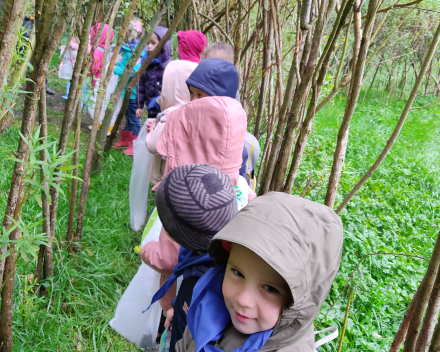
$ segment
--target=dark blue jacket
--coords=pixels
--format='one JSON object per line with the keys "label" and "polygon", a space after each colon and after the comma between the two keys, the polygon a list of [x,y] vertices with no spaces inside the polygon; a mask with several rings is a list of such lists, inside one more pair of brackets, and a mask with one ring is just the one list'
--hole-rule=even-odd
{"label": "dark blue jacket", "polygon": [[[155,58],[150,64],[143,75],[139,78],[139,86],[137,99],[142,110],[144,105],[148,106],[152,99],[160,95],[162,86],[162,80],[164,71],[168,63],[172,61],[171,40],[168,40],[158,57]],[[155,30],[155,34],[158,36],[159,40],[164,36],[168,29],[164,27],[158,26]],[[145,47],[144,53],[146,54],[142,57],[141,64],[145,61],[148,56]],[[155,117],[156,113],[151,116],[149,111],[149,117]]]}
{"label": "dark blue jacket", "polygon": [[217,58],[211,58],[201,61],[200,63],[186,81],[187,85],[197,88],[207,93],[211,96],[226,96],[235,99],[238,88],[238,73],[233,63]]}

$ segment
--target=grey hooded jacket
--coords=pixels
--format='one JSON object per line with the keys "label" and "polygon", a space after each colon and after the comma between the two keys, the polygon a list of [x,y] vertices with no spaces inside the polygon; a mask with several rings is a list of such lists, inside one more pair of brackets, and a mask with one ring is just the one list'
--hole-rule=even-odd
{"label": "grey hooded jacket", "polygon": [[[265,352],[273,351],[284,352],[311,352],[315,341],[313,324],[328,293],[340,265],[343,236],[343,230],[340,218],[328,207],[299,197],[276,192],[271,192],[252,201],[214,237],[209,247],[209,253],[215,260],[217,264],[226,263],[229,253],[225,251],[221,243],[222,240],[243,245],[257,254],[276,270],[287,282],[291,290],[293,304],[284,310],[271,336],[260,351]],[[222,346],[223,351],[229,352],[243,344],[245,335],[238,332],[228,332],[228,338]],[[187,326],[183,338],[176,345],[176,352],[196,352],[195,343]]]}

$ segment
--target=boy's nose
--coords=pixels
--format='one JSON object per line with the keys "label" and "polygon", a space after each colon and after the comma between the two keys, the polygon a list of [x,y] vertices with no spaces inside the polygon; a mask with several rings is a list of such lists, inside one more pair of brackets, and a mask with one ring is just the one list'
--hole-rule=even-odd
{"label": "boy's nose", "polygon": [[237,296],[237,303],[241,306],[245,308],[253,308],[255,304],[255,294],[252,290],[246,289],[244,289],[239,292]]}

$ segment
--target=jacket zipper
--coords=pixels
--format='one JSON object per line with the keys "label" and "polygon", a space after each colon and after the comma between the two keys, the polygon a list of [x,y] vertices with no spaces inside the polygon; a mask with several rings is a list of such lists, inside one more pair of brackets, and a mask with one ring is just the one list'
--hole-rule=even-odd
{"label": "jacket zipper", "polygon": [[221,349],[221,348],[225,342],[227,338],[228,338],[232,335],[237,331],[234,327],[229,334],[225,335],[219,339],[216,343],[215,347]]}

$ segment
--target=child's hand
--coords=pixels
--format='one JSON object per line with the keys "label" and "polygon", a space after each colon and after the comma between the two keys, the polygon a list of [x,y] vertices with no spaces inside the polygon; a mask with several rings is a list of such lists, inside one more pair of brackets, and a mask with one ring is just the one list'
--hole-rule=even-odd
{"label": "child's hand", "polygon": [[172,321],[174,314],[174,308],[172,308],[168,310],[166,315],[166,319],[164,325],[165,328],[168,328],[169,326],[172,322]]}
{"label": "child's hand", "polygon": [[152,133],[151,132],[155,123],[155,120],[148,120],[145,125],[148,133]]}
{"label": "child's hand", "polygon": [[142,119],[143,111],[142,109],[137,109],[136,112],[136,116],[138,119]]}

